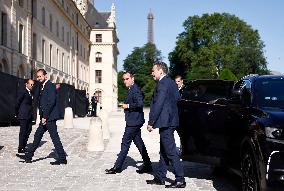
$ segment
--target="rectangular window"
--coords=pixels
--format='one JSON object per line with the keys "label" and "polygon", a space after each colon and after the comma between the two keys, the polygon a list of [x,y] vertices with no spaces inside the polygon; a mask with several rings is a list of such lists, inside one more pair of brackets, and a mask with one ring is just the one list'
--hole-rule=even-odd
{"label": "rectangular window", "polygon": [[45,27],[45,9],[46,8],[42,7],[42,23]]}
{"label": "rectangular window", "polygon": [[76,48],[77,52],[79,49],[79,45],[78,32],[76,32]]}
{"label": "rectangular window", "polygon": [[62,28],[62,40],[64,43],[64,25]]}
{"label": "rectangular window", "polygon": [[51,13],[49,19],[49,24],[50,32],[54,31],[53,30],[53,19]]}
{"label": "rectangular window", "polygon": [[102,70],[95,70],[95,83],[102,83]]}
{"label": "rectangular window", "polygon": [[37,18],[37,0],[32,0],[32,13],[33,17]]}
{"label": "rectangular window", "polygon": [[59,57],[59,49],[57,49],[57,69],[59,69],[60,62]]}
{"label": "rectangular window", "polygon": [[74,48],[74,37],[72,37],[72,48],[74,51],[75,46]]}
{"label": "rectangular window", "polygon": [[85,53],[86,53],[85,47],[84,49],[83,56],[84,60],[86,57]]}
{"label": "rectangular window", "polygon": [[102,34],[96,34],[96,42],[102,42]]}
{"label": "rectangular window", "polygon": [[51,67],[52,65],[52,44],[50,44],[49,55],[49,63]]}
{"label": "rectangular window", "polygon": [[42,63],[45,63],[45,41],[43,38],[42,43]]}
{"label": "rectangular window", "polygon": [[24,26],[21,24],[19,24],[19,35],[18,33],[19,37],[19,45],[18,49],[19,47],[19,52],[22,53],[23,53],[23,49],[24,37]]}
{"label": "rectangular window", "polygon": [[62,64],[61,71],[65,72],[64,71],[64,67],[65,63],[63,62],[65,62],[64,53],[62,53]]}
{"label": "rectangular window", "polygon": [[33,37],[32,42],[33,43],[32,48],[32,55],[35,60],[37,60],[37,38],[35,33],[33,33]]}
{"label": "rectangular window", "polygon": [[59,23],[60,22],[56,21],[56,34],[58,38],[59,36]]}
{"label": "rectangular window", "polygon": [[24,0],[19,0],[19,5],[20,7],[24,7]]}
{"label": "rectangular window", "polygon": [[7,22],[7,14],[3,13],[1,15],[1,45],[7,46],[7,27],[8,29]]}
{"label": "rectangular window", "polygon": [[69,47],[70,43],[70,34],[71,33],[67,32],[67,44]]}

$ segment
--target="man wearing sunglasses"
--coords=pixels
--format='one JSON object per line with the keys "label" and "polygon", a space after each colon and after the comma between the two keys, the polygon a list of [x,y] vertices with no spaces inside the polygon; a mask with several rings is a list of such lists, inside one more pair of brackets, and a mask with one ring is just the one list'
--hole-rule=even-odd
{"label": "man wearing sunglasses", "polygon": [[129,72],[123,72],[123,81],[125,85],[128,89],[127,96],[124,103],[121,107],[124,109],[126,125],[124,134],[122,140],[121,146],[121,150],[115,163],[114,167],[105,170],[107,174],[114,174],[122,172],[122,167],[129,150],[132,140],[140,152],[142,157],[144,165],[142,168],[136,171],[139,174],[152,172],[152,165],[149,157],[144,143],[141,137],[141,128],[145,122],[144,118],[143,105],[143,97],[141,91],[138,86],[134,82],[134,76]]}
{"label": "man wearing sunglasses", "polygon": [[31,79],[29,79],[25,81],[25,88],[23,91],[19,91],[17,98],[16,106],[15,111],[16,109],[16,115],[20,123],[19,140],[18,153],[25,153],[26,149],[27,142],[32,129],[32,103],[33,97],[31,93],[32,87],[33,89],[34,81]]}

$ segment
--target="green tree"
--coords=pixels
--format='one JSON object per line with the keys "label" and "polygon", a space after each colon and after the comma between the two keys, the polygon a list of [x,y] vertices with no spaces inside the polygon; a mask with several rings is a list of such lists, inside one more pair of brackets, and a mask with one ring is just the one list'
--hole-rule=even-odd
{"label": "green tree", "polygon": [[221,71],[219,77],[218,75],[218,79],[223,80],[231,80],[235,81],[239,80],[237,78],[229,69],[223,68]]}
{"label": "green tree", "polygon": [[143,47],[139,48],[140,47],[135,47],[131,54],[128,55],[124,61],[124,62],[123,66],[124,70],[132,72],[135,76],[135,80],[138,85],[140,88],[144,87],[147,83],[152,77],[150,76],[151,72],[152,66],[154,62],[162,60],[161,51],[157,50],[155,45],[151,43],[146,43]]}
{"label": "green tree", "polygon": [[239,78],[248,74],[253,73],[265,74],[268,73],[266,60],[263,53],[264,44],[261,40],[257,30],[251,29],[253,28],[235,16],[225,13],[214,13],[213,15],[205,14],[200,17],[198,16],[189,17],[183,22],[184,32],[178,35],[175,49],[169,54],[171,76],[179,74],[186,77],[187,79],[208,78],[214,79],[218,78],[218,73],[224,68],[228,69]]}
{"label": "green tree", "polygon": [[151,101],[152,97],[156,84],[156,82],[152,79],[153,80],[149,80],[145,86],[143,87],[141,91],[143,92],[144,100],[144,104],[145,106],[149,106]]}
{"label": "green tree", "polygon": [[117,76],[118,92],[118,103],[123,102],[127,94],[127,90],[123,82],[122,75],[123,75],[123,71],[120,71]]}
{"label": "green tree", "polygon": [[[124,70],[132,72],[134,75],[135,81],[140,88],[144,97],[144,102],[145,106],[148,106],[150,102],[149,100],[151,97],[151,87],[153,90],[154,86],[151,85],[155,82],[154,81],[151,76],[151,70],[154,62],[163,60],[162,59],[161,52],[157,49],[155,45],[151,43],[147,43],[142,47],[135,47],[132,52],[132,53],[128,55],[124,61],[124,62],[123,66]],[[121,87],[118,85],[118,95],[120,101],[123,97],[123,100],[125,96],[123,88],[123,81]],[[118,84],[119,84],[119,78],[118,80]],[[121,76],[120,79],[121,81]]]}

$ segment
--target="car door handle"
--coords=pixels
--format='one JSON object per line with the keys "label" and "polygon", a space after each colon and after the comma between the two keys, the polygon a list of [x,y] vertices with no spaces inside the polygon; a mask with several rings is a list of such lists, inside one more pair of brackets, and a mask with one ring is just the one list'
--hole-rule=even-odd
{"label": "car door handle", "polygon": [[207,113],[208,117],[210,115],[214,112],[216,111],[214,110],[208,110]]}

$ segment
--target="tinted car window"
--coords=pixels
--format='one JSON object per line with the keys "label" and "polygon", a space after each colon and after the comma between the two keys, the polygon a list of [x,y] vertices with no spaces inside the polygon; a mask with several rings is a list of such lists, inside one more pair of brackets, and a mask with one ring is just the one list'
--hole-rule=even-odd
{"label": "tinted car window", "polygon": [[192,100],[197,101],[207,102],[221,98],[226,98],[230,95],[228,93],[232,87],[233,82],[229,81],[206,81],[199,80],[201,81],[193,81],[186,84],[183,94],[182,99]]}
{"label": "tinted car window", "polygon": [[256,98],[259,106],[262,107],[271,107],[284,108],[284,79],[261,79],[256,82]]}

